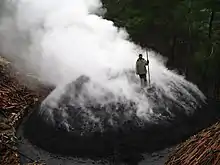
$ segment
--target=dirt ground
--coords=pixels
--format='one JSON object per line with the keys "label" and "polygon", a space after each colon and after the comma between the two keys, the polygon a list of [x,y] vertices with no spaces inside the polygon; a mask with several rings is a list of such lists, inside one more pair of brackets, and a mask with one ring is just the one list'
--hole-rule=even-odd
{"label": "dirt ground", "polygon": [[[31,87],[27,84],[32,82],[33,78],[30,82],[24,81],[28,77],[15,72],[8,61],[0,57],[0,121],[0,165],[20,165],[20,154],[16,148],[16,144],[18,140],[15,135],[16,129],[19,125],[25,116],[30,113],[31,107],[40,102],[45,98],[52,89],[51,87],[46,87],[34,80],[34,88],[29,88]],[[172,153],[166,163],[166,165],[204,165],[202,164],[219,165],[220,163],[220,122],[219,122],[195,135],[185,142],[179,145],[176,150]],[[41,164],[36,161],[35,163],[33,159],[33,164]]]}

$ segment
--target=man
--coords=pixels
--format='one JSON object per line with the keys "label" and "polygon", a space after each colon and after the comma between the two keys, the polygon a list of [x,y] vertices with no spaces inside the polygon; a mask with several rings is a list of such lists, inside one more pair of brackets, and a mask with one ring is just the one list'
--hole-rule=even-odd
{"label": "man", "polygon": [[147,61],[143,58],[142,54],[139,54],[139,57],[136,62],[136,74],[138,74],[140,78],[141,82],[141,87],[143,87],[147,85],[147,80],[146,76],[147,72],[146,66],[149,65],[149,61],[147,59]]}

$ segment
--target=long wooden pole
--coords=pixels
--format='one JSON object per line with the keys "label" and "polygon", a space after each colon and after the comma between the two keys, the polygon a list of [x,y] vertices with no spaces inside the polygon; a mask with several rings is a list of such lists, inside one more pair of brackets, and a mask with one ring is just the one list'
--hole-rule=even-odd
{"label": "long wooden pole", "polygon": [[[148,75],[149,87],[151,82],[150,77],[150,70],[149,63],[148,64]],[[149,61],[148,52],[147,50],[147,60]]]}

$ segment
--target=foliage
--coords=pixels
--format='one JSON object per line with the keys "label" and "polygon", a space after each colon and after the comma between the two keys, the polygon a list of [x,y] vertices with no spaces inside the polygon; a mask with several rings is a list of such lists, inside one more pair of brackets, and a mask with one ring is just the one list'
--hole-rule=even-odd
{"label": "foliage", "polygon": [[220,0],[170,0],[113,0],[103,0],[103,4],[107,11],[106,18],[112,20],[116,26],[125,27],[130,35],[133,41],[144,46],[151,48],[161,53],[169,58],[169,67],[176,67],[186,75],[188,79],[198,84],[206,94],[209,93],[209,87],[215,86],[211,94],[213,97],[218,89],[219,91],[220,83],[220,74],[218,73],[220,69]]}

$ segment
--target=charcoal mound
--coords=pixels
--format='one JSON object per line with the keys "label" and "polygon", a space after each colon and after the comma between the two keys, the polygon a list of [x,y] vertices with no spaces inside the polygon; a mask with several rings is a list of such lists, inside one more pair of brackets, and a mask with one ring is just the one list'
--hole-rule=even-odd
{"label": "charcoal mound", "polygon": [[[142,119],[136,116],[137,105],[130,100],[125,100],[125,98],[117,98],[116,102],[113,94],[109,91],[105,89],[102,89],[107,100],[114,100],[104,104],[101,104],[91,96],[88,95],[85,91],[85,85],[92,81],[86,76],[81,76],[75,81],[67,85],[65,91],[57,101],[57,106],[52,106],[49,104],[44,103],[35,107],[35,110],[25,123],[24,134],[32,143],[52,153],[74,156],[89,157],[105,157],[116,153],[121,154],[121,153],[130,155],[130,153],[151,152],[166,147],[179,141],[199,128],[197,123],[199,114],[202,114],[202,109],[198,110],[194,115],[189,116],[185,114],[182,106],[175,103],[164,95],[163,97],[160,92],[160,100],[162,96],[164,100],[157,108],[153,110],[156,115],[152,117],[153,122]],[[146,97],[151,100],[157,102],[158,97],[158,93],[154,92],[149,95],[146,93]],[[163,107],[169,106],[173,113],[168,113]],[[82,99],[83,95],[83,105],[79,103],[79,99]]]}

